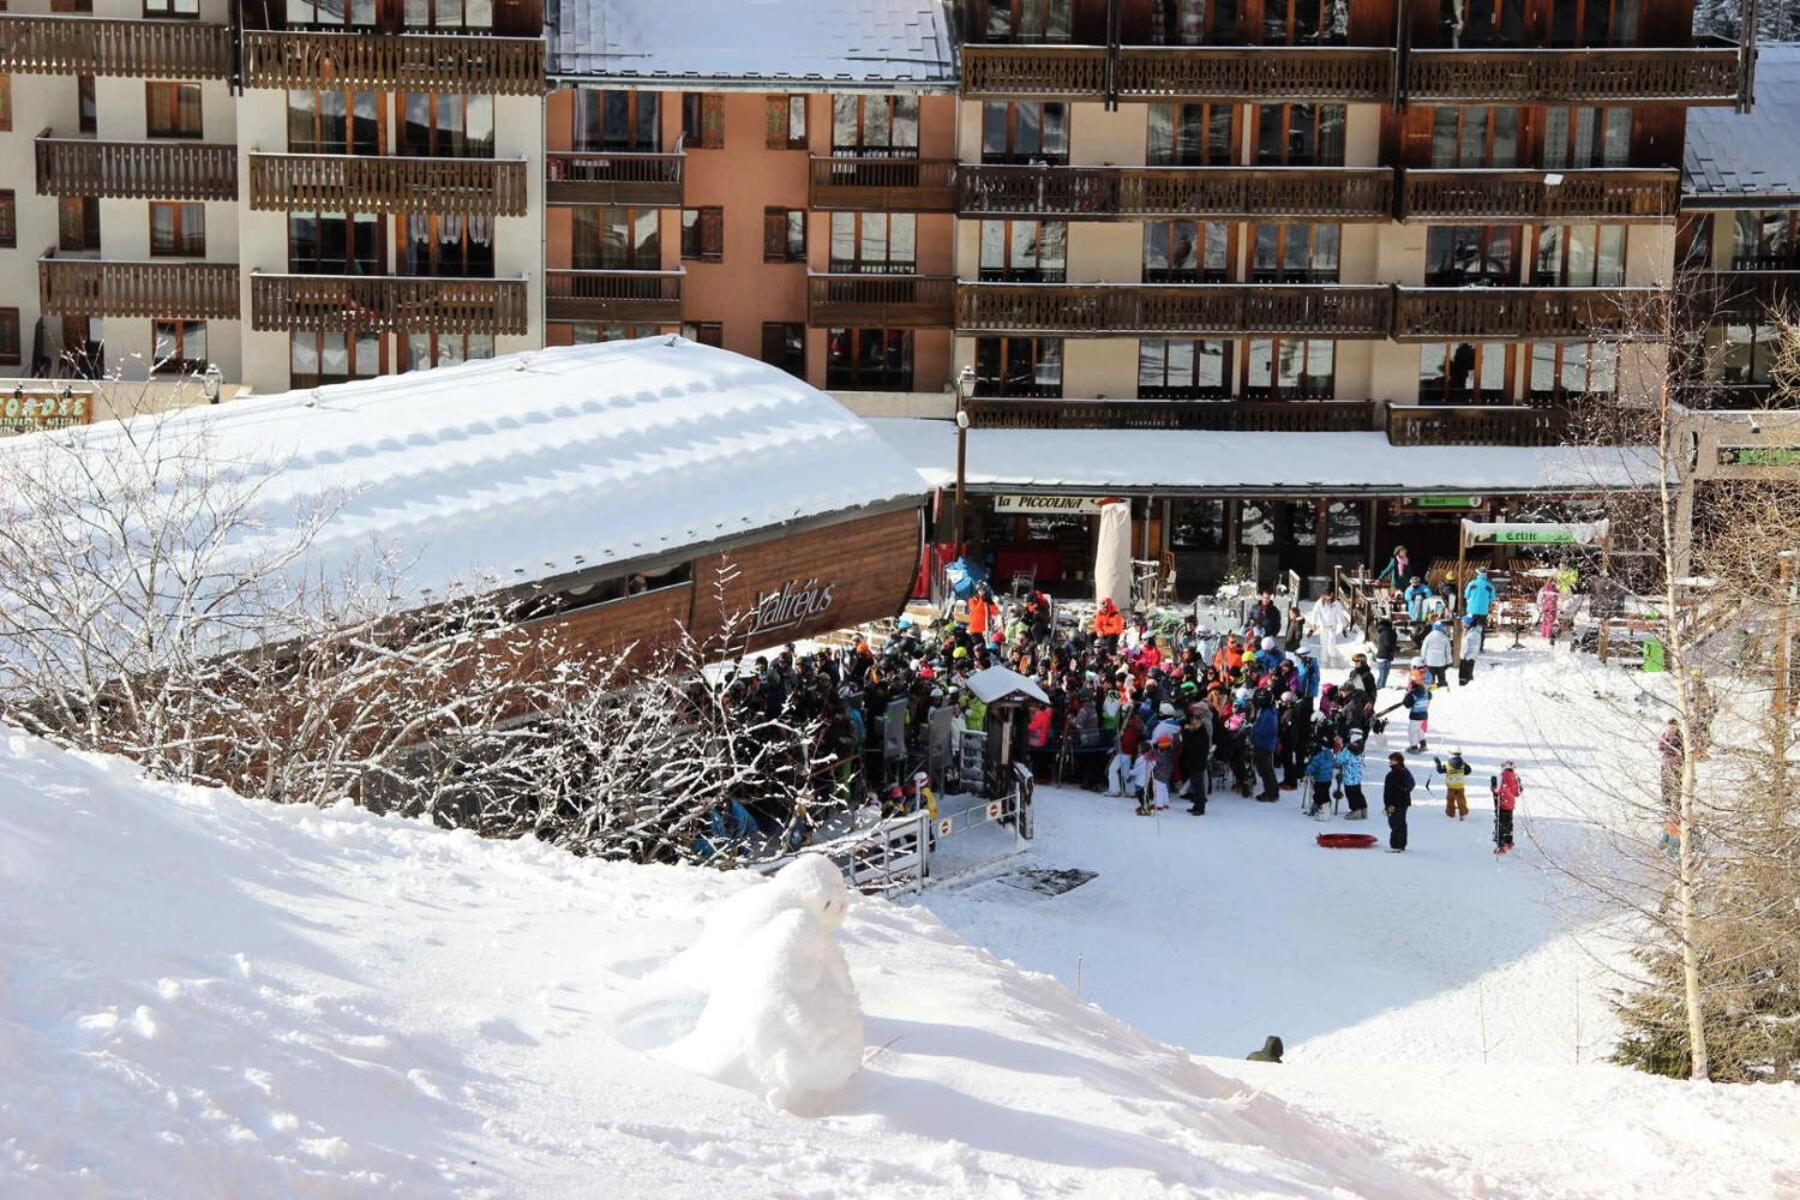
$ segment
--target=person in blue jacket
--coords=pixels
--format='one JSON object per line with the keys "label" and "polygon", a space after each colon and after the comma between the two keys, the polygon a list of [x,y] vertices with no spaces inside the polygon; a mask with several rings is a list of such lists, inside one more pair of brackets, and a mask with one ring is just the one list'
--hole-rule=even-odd
{"label": "person in blue jacket", "polygon": [[1298,664],[1298,683],[1297,693],[1316,701],[1319,695],[1321,682],[1319,666],[1310,648],[1302,648],[1297,652]]}
{"label": "person in blue jacket", "polygon": [[1252,760],[1262,785],[1262,791],[1257,800],[1271,804],[1279,799],[1279,787],[1275,770],[1275,756],[1279,741],[1279,718],[1273,700],[1264,696],[1258,707],[1251,729]]}
{"label": "person in blue jacket", "polygon": [[1416,680],[1409,684],[1402,700],[1407,710],[1409,723],[1409,752],[1421,752],[1425,749],[1432,689],[1427,680]]}
{"label": "person in blue jacket", "polygon": [[1472,624],[1477,627],[1484,627],[1495,598],[1496,590],[1489,577],[1487,568],[1479,568],[1475,577],[1466,585],[1463,596],[1466,614],[1473,619]]}
{"label": "person in blue jacket", "polygon": [[1403,595],[1409,617],[1416,622],[1423,618],[1426,606],[1434,594],[1430,586],[1425,583],[1421,577],[1414,575]]}
{"label": "person in blue jacket", "polygon": [[1313,816],[1330,807],[1332,787],[1337,770],[1337,756],[1329,745],[1321,744],[1307,763],[1306,774],[1312,785],[1312,796],[1310,804],[1306,810],[1306,815]]}
{"label": "person in blue jacket", "polygon": [[1347,807],[1346,820],[1366,820],[1368,813],[1366,799],[1362,788],[1364,769],[1363,751],[1364,743],[1362,730],[1352,729],[1347,743],[1340,741],[1335,757]]}

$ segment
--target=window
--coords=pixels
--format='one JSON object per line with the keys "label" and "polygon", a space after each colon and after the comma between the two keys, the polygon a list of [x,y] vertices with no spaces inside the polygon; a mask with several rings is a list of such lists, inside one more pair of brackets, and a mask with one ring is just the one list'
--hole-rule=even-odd
{"label": "window", "polygon": [[396,105],[402,114],[398,153],[410,156],[456,158],[492,158],[495,150],[493,97],[488,95],[406,93],[397,98]]}
{"label": "window", "polygon": [[12,248],[17,246],[17,227],[16,194],[13,189],[0,190],[0,247]]}
{"label": "window", "polygon": [[1020,220],[982,220],[980,227],[979,279],[989,281],[1039,282],[1060,283],[1066,278],[1067,222],[1024,219]]}
{"label": "window", "polygon": [[982,105],[982,163],[1035,163],[1066,164],[1068,160],[1068,107],[1062,102],[1011,102],[989,101]]}
{"label": "window", "polygon": [[1334,393],[1335,342],[1322,339],[1288,338],[1266,339],[1248,339],[1246,357],[1245,397],[1261,399],[1331,399]]}
{"label": "window", "polygon": [[0,74],[0,132],[11,131],[13,126],[13,113],[9,74]]}
{"label": "window", "polygon": [[457,31],[464,30],[491,31],[493,24],[493,0],[405,0],[404,11],[406,29]]}
{"label": "window", "polygon": [[377,25],[376,0],[286,0],[286,24],[291,30],[312,28],[325,30],[372,29]]}
{"label": "window", "polygon": [[1336,225],[1292,224],[1259,224],[1253,227],[1251,282],[1312,283],[1335,282],[1339,279],[1341,227]]}
{"label": "window", "polygon": [[1520,165],[1520,109],[1508,107],[1440,107],[1432,110],[1431,168],[1508,168]]}
{"label": "window", "polygon": [[326,212],[322,213],[294,213],[289,215],[289,271],[293,273],[328,274],[384,274],[382,222],[378,214]]}
{"label": "window", "polygon": [[80,132],[93,133],[97,131],[97,104],[95,78],[93,75],[81,75],[77,77],[78,128]]}
{"label": "window", "polygon": [[1429,344],[1421,347],[1419,398],[1420,403],[1460,404],[1485,403],[1505,403],[1511,395],[1511,348],[1507,343],[1485,342],[1458,342],[1445,344]]}
{"label": "window", "polygon": [[1051,337],[983,337],[975,340],[976,395],[981,396],[1060,398],[1062,394],[1062,339]]}
{"label": "window", "polygon": [[[1530,350],[1529,398],[1536,403],[1557,402],[1571,397],[1617,394],[1618,347],[1612,343],[1565,343],[1534,343]],[[1763,359],[1762,368],[1766,373],[1769,359]]]}
{"label": "window", "polygon": [[201,89],[199,84],[162,82],[146,82],[147,135],[151,137],[172,138],[198,138],[202,137]]}
{"label": "window", "polygon": [[1265,0],[1263,8],[1262,45],[1303,45],[1342,44],[1346,35],[1348,19],[1346,0]]}
{"label": "window", "polygon": [[1179,104],[1152,104],[1148,111],[1147,161],[1149,165],[1229,165],[1234,159],[1236,105],[1194,102]]}
{"label": "window", "polygon": [[681,336],[699,344],[716,347],[723,347],[723,327],[721,322],[689,322],[682,325]]}
{"label": "window", "polygon": [[381,122],[376,92],[307,91],[288,91],[287,96],[287,135],[289,153],[378,155],[382,152]]}
{"label": "window", "polygon": [[859,329],[831,329],[827,338],[827,389],[874,391],[912,391],[912,334],[905,330]]}
{"label": "window", "polygon": [[658,209],[584,206],[573,209],[572,266],[576,269],[655,270],[661,267],[660,220]]}
{"label": "window", "polygon": [[724,139],[724,125],[723,96],[715,93],[683,93],[682,100],[683,141],[686,149],[705,149],[722,148]]}
{"label": "window", "polygon": [[[1773,381],[1773,370],[1780,348],[1779,327],[1773,324],[1752,324],[1740,322],[1731,322],[1724,325],[1719,358],[1722,370],[1721,382],[1728,386],[1765,385]],[[1537,385],[1536,359],[1534,354],[1534,391]]]}
{"label": "window", "polygon": [[1684,214],[1677,227],[1676,270],[1709,268],[1713,265],[1715,225],[1714,214],[1710,213]]}
{"label": "window", "polygon": [[397,273],[418,276],[440,276],[458,278],[493,278],[495,265],[494,224],[492,217],[460,214],[406,213]]}
{"label": "window", "polygon": [[1281,502],[1265,503],[1245,500],[1240,503],[1239,524],[1239,541],[1241,546],[1272,546],[1275,541],[1275,506]]}
{"label": "window", "polygon": [[1626,227],[1617,225],[1584,226],[1545,226],[1536,231],[1537,251],[1534,261],[1534,282],[1539,286],[1593,287],[1617,287],[1625,282]]}
{"label": "window", "polygon": [[410,333],[403,335],[400,348],[403,354],[401,370],[408,371],[459,364],[463,362],[491,358],[494,354],[494,336],[490,333]]}
{"label": "window", "polygon": [[778,367],[797,377],[804,379],[806,370],[805,356],[805,325],[796,323],[764,323],[762,327],[762,361]]}
{"label": "window", "polygon": [[1170,546],[1175,550],[1196,551],[1221,551],[1227,549],[1226,518],[1226,501],[1219,499],[1176,499],[1171,506]]}
{"label": "window", "polygon": [[1143,279],[1151,283],[1221,281],[1229,277],[1229,227],[1224,221],[1158,221],[1144,222]]}
{"label": "window", "polygon": [[208,363],[206,322],[200,321],[153,321],[152,326],[152,373],[185,375],[205,371]]}
{"label": "window", "polygon": [[1341,104],[1295,103],[1257,106],[1256,165],[1344,166],[1344,134],[1346,107]]}
{"label": "window", "polygon": [[1543,165],[1547,168],[1581,169],[1629,166],[1631,158],[1632,110],[1628,108],[1569,107],[1552,107],[1545,110]]}
{"label": "window", "polygon": [[683,209],[681,217],[681,256],[683,260],[718,262],[723,258],[723,226],[722,207],[706,207],[695,209]]}
{"label": "window", "polygon": [[1327,504],[1326,519],[1327,545],[1329,552],[1346,553],[1364,548],[1364,510],[1361,503],[1354,501],[1334,501]]}
{"label": "window", "polygon": [[165,18],[186,19],[197,18],[199,14],[199,0],[144,0],[143,15],[148,18]]}
{"label": "window", "polygon": [[837,94],[833,96],[832,154],[870,157],[917,157],[919,142],[919,111],[917,95],[863,95]]}
{"label": "window", "polygon": [[375,376],[382,373],[382,339],[378,333],[361,329],[353,334],[342,330],[296,331],[290,334],[290,387],[300,388]]}
{"label": "window", "polygon": [[1143,398],[1166,399],[1220,399],[1230,397],[1230,344],[1220,340],[1196,339],[1142,339],[1139,343],[1138,366],[1138,395]]}
{"label": "window", "polygon": [[773,263],[806,261],[806,211],[765,207],[763,261]]}
{"label": "window", "polygon": [[205,257],[205,205],[198,203],[149,202],[150,236],[149,248],[151,256]]}
{"label": "window", "polygon": [[1074,0],[987,0],[982,41],[1003,43],[1068,42],[1071,38]]}
{"label": "window", "polygon": [[551,324],[550,331],[554,334],[567,330],[568,341],[557,341],[555,335],[546,340],[551,344],[585,345],[655,336],[662,331],[658,325],[627,323],[602,325],[597,323]]}
{"label": "window", "polygon": [[19,308],[14,307],[9,308],[0,308],[0,362],[9,365],[19,365],[22,357],[21,320]]}
{"label": "window", "polygon": [[1792,210],[1739,210],[1735,215],[1733,238],[1732,265],[1737,269],[1785,268],[1793,265],[1798,257],[1796,249],[1800,242],[1796,235],[1796,212]]}
{"label": "window", "polygon": [[1554,47],[1630,46],[1638,41],[1639,0],[1550,0],[1549,44]]}
{"label": "window", "polygon": [[66,251],[100,250],[100,212],[97,197],[64,196],[58,198],[59,236],[58,247]]}
{"label": "window", "polygon": [[802,95],[772,95],[767,97],[766,128],[766,146],[770,149],[806,149],[808,144],[806,125],[806,97]]}
{"label": "window", "polygon": [[835,273],[898,274],[916,274],[916,214],[905,213],[833,212],[830,221],[829,270]]}
{"label": "window", "polygon": [[626,151],[655,152],[660,150],[659,93],[646,91],[607,90],[583,87],[574,91],[572,146],[577,151],[617,150]]}
{"label": "window", "polygon": [[1525,0],[1440,0],[1440,44],[1451,48],[1492,48],[1519,47],[1525,44]]}
{"label": "window", "polygon": [[1508,226],[1433,226],[1427,230],[1425,282],[1427,286],[1460,286],[1470,284],[1509,285],[1517,280],[1518,229]]}

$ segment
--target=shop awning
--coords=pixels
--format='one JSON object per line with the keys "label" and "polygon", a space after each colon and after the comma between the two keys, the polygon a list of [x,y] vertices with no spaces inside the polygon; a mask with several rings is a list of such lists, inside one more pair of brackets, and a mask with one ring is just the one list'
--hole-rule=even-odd
{"label": "shop awning", "polygon": [[[1655,452],[1642,447],[1393,446],[1384,433],[1215,432],[1180,430],[1066,430],[978,429],[968,432],[966,484],[978,493],[1033,493],[1199,495],[1411,495],[1598,491],[1646,487],[1656,480]],[[934,487],[950,487],[955,479],[956,431],[952,421],[888,417],[867,422]]]}

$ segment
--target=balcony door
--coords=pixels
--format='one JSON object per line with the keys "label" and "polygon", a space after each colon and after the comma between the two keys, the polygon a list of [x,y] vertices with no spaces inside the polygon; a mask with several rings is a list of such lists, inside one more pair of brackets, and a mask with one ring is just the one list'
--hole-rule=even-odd
{"label": "balcony door", "polygon": [[415,157],[492,159],[495,152],[494,102],[492,95],[448,93],[400,93],[394,97],[400,154]]}

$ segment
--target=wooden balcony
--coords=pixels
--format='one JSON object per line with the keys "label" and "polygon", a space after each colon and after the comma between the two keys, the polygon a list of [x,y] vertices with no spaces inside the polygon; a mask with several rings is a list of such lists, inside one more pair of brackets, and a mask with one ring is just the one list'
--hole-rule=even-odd
{"label": "wooden balcony", "polygon": [[546,155],[546,201],[550,203],[610,206],[679,207],[683,204],[684,153],[661,153],[597,151],[593,152],[552,152]]}
{"label": "wooden balcony", "polygon": [[1277,219],[1286,221],[1385,222],[1393,217],[1393,174],[1388,168],[1228,167],[1080,167],[1037,165],[965,165],[958,170],[958,212],[965,217],[1051,217],[1094,220],[1161,218]]}
{"label": "wooden balcony", "polygon": [[1141,429],[1269,432],[1368,432],[1373,426],[1373,403],[1368,401],[1261,401],[1073,400],[982,397],[967,404],[972,428],[1017,429]]}
{"label": "wooden balcony", "polygon": [[1695,315],[1700,322],[1734,318],[1761,321],[1773,310],[1791,307],[1800,293],[1800,269],[1749,268],[1700,272],[1693,279],[1693,300],[1697,307]]}
{"label": "wooden balcony", "polygon": [[524,277],[481,279],[411,276],[338,276],[251,273],[251,326],[258,331],[333,330],[389,331],[415,333],[461,333],[524,334],[527,330],[527,285]]}
{"label": "wooden balcony", "polygon": [[47,131],[35,140],[36,190],[41,195],[160,200],[200,200],[231,201],[237,198],[237,151],[235,145],[173,141],[98,141],[93,139],[52,137]]}
{"label": "wooden balcony", "polygon": [[808,273],[807,324],[819,328],[863,327],[870,328],[948,328],[951,323],[956,282],[952,276],[905,274]]}
{"label": "wooden balcony", "polygon": [[1192,98],[1255,101],[1328,100],[1338,102],[1392,102],[1396,53],[1391,47],[1281,46],[1246,45],[1227,47],[1158,46],[1124,46],[1117,51],[1113,83],[1120,100],[1157,102]]}
{"label": "wooden balcony", "polygon": [[1031,284],[958,282],[955,329],[960,335],[1039,334],[1081,337],[1156,336],[1233,336],[1243,334],[1302,334],[1345,339],[1386,338],[1391,324],[1391,289],[1386,285],[1272,284]]}
{"label": "wooden balcony", "polygon": [[1652,288],[1463,287],[1401,287],[1395,287],[1394,338],[1399,341],[1542,339],[1585,340],[1624,333],[1635,307],[1647,304],[1661,292]]}
{"label": "wooden balcony", "polygon": [[972,99],[998,98],[1099,99],[1106,95],[1108,52],[1105,46],[965,44],[960,48],[962,95]]}
{"label": "wooden balcony", "polygon": [[1617,223],[1666,223],[1675,220],[1681,192],[1681,172],[1677,169],[1606,168],[1562,171],[1487,169],[1406,169],[1402,183],[1402,219],[1417,222],[1483,223],[1493,221],[1555,222],[1580,219]]}
{"label": "wooden balcony", "polygon": [[683,271],[553,269],[546,271],[545,314],[548,320],[627,324],[673,324],[681,321]]}
{"label": "wooden balcony", "polygon": [[1494,50],[1486,49],[1414,49],[1409,52],[1405,82],[1406,101],[1417,104],[1639,104],[1736,105],[1746,84],[1737,46],[1695,47]]}
{"label": "wooden balcony", "polygon": [[951,212],[956,210],[959,167],[955,159],[881,157],[815,156],[810,159],[808,207],[818,210],[921,212]]}
{"label": "wooden balcony", "polygon": [[493,159],[252,153],[250,157],[250,208],[261,212],[344,210],[389,213],[419,211],[489,217],[525,215],[527,208],[527,173],[524,159]]}
{"label": "wooden balcony", "polygon": [[1390,444],[1400,446],[1545,446],[1562,444],[1569,436],[1569,422],[1561,409],[1498,405],[1437,406],[1388,404],[1386,414],[1386,430]]}
{"label": "wooden balcony", "polygon": [[541,38],[409,33],[348,33],[247,30],[242,34],[243,82],[249,88],[316,88],[325,80],[337,88],[529,95],[545,92],[545,44]]}
{"label": "wooden balcony", "polygon": [[234,320],[240,315],[239,270],[235,263],[58,258],[52,252],[39,260],[40,307],[45,314],[153,319]]}
{"label": "wooden balcony", "polygon": [[228,25],[193,21],[95,17],[90,15],[33,15],[0,13],[0,73],[145,77],[151,79],[227,78],[232,68],[232,35]]}

